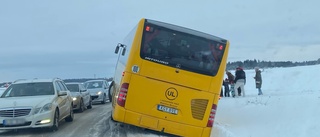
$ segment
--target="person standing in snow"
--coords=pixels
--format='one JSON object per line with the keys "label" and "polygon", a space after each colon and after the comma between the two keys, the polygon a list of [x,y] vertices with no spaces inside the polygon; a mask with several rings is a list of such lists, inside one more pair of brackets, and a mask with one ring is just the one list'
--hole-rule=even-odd
{"label": "person standing in snow", "polygon": [[230,90],[228,90],[232,93],[231,94],[233,98],[235,96],[234,91],[234,76],[231,72],[227,71],[226,70],[226,74],[228,78],[226,79],[228,79],[228,83],[230,86]]}
{"label": "person standing in snow", "polygon": [[223,81],[224,91],[224,97],[230,97],[229,88],[229,82],[227,78]]}
{"label": "person standing in snow", "polygon": [[239,86],[240,87],[242,94],[243,97],[245,97],[245,93],[244,86],[246,82],[246,75],[242,67],[238,67],[236,68],[235,79],[235,86],[234,88],[235,92],[235,96],[240,96],[238,90]]}
{"label": "person standing in snow", "polygon": [[259,93],[257,94],[259,95],[263,95],[261,88],[262,84],[262,79],[261,72],[258,67],[255,67],[255,71],[256,73],[254,79],[255,79],[256,87],[257,88]]}

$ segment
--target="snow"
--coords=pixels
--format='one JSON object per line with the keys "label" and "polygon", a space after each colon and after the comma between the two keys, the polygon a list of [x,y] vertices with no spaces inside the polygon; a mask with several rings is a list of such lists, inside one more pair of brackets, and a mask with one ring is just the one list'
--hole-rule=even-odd
{"label": "snow", "polygon": [[245,70],[247,79],[245,87],[246,97],[231,98],[225,97],[220,99],[214,125],[211,136],[214,137],[320,137],[320,94],[320,90],[317,86],[320,80],[320,74],[316,71],[320,69],[320,65],[315,65],[311,66],[305,66],[285,68],[275,68],[265,69],[262,73],[263,82],[262,85],[263,96],[258,96],[258,91],[255,87],[254,79],[253,78],[255,74],[254,70]]}

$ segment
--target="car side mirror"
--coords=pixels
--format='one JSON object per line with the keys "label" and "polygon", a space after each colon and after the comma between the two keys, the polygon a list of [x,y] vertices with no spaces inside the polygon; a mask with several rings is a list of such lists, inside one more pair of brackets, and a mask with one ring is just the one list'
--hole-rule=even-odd
{"label": "car side mirror", "polygon": [[58,96],[66,96],[67,95],[67,91],[60,91],[59,93],[58,91]]}
{"label": "car side mirror", "polygon": [[82,90],[79,91],[81,92],[86,92],[88,90],[84,89]]}

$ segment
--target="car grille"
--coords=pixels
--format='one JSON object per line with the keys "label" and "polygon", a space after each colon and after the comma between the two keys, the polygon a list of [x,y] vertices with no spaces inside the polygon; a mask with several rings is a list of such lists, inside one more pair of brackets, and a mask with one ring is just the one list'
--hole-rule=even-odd
{"label": "car grille", "polygon": [[192,100],[191,101],[191,109],[193,118],[201,120],[203,120],[204,114],[205,114],[208,102],[208,100],[202,99],[194,99]]}
{"label": "car grille", "polygon": [[7,108],[5,109],[0,109],[0,117],[20,117],[29,115],[31,111],[31,108]]}

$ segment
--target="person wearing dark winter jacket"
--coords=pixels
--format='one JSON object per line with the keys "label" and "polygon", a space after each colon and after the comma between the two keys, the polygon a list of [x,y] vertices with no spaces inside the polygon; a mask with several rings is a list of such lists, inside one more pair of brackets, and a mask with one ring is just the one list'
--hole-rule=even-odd
{"label": "person wearing dark winter jacket", "polygon": [[262,79],[261,72],[257,66],[255,69],[256,74],[254,78],[255,79],[256,87],[257,88],[259,93],[257,94],[259,95],[263,95],[261,88],[262,86]]}
{"label": "person wearing dark winter jacket", "polygon": [[244,86],[246,82],[246,75],[242,67],[238,67],[236,68],[235,79],[235,86],[234,88],[235,92],[235,96],[240,96],[238,92],[238,88],[240,87],[242,94],[243,98],[245,95],[245,93]]}
{"label": "person wearing dark winter jacket", "polygon": [[224,91],[224,97],[230,97],[230,95],[229,90],[230,92],[229,87],[229,82],[227,78],[223,81]]}

